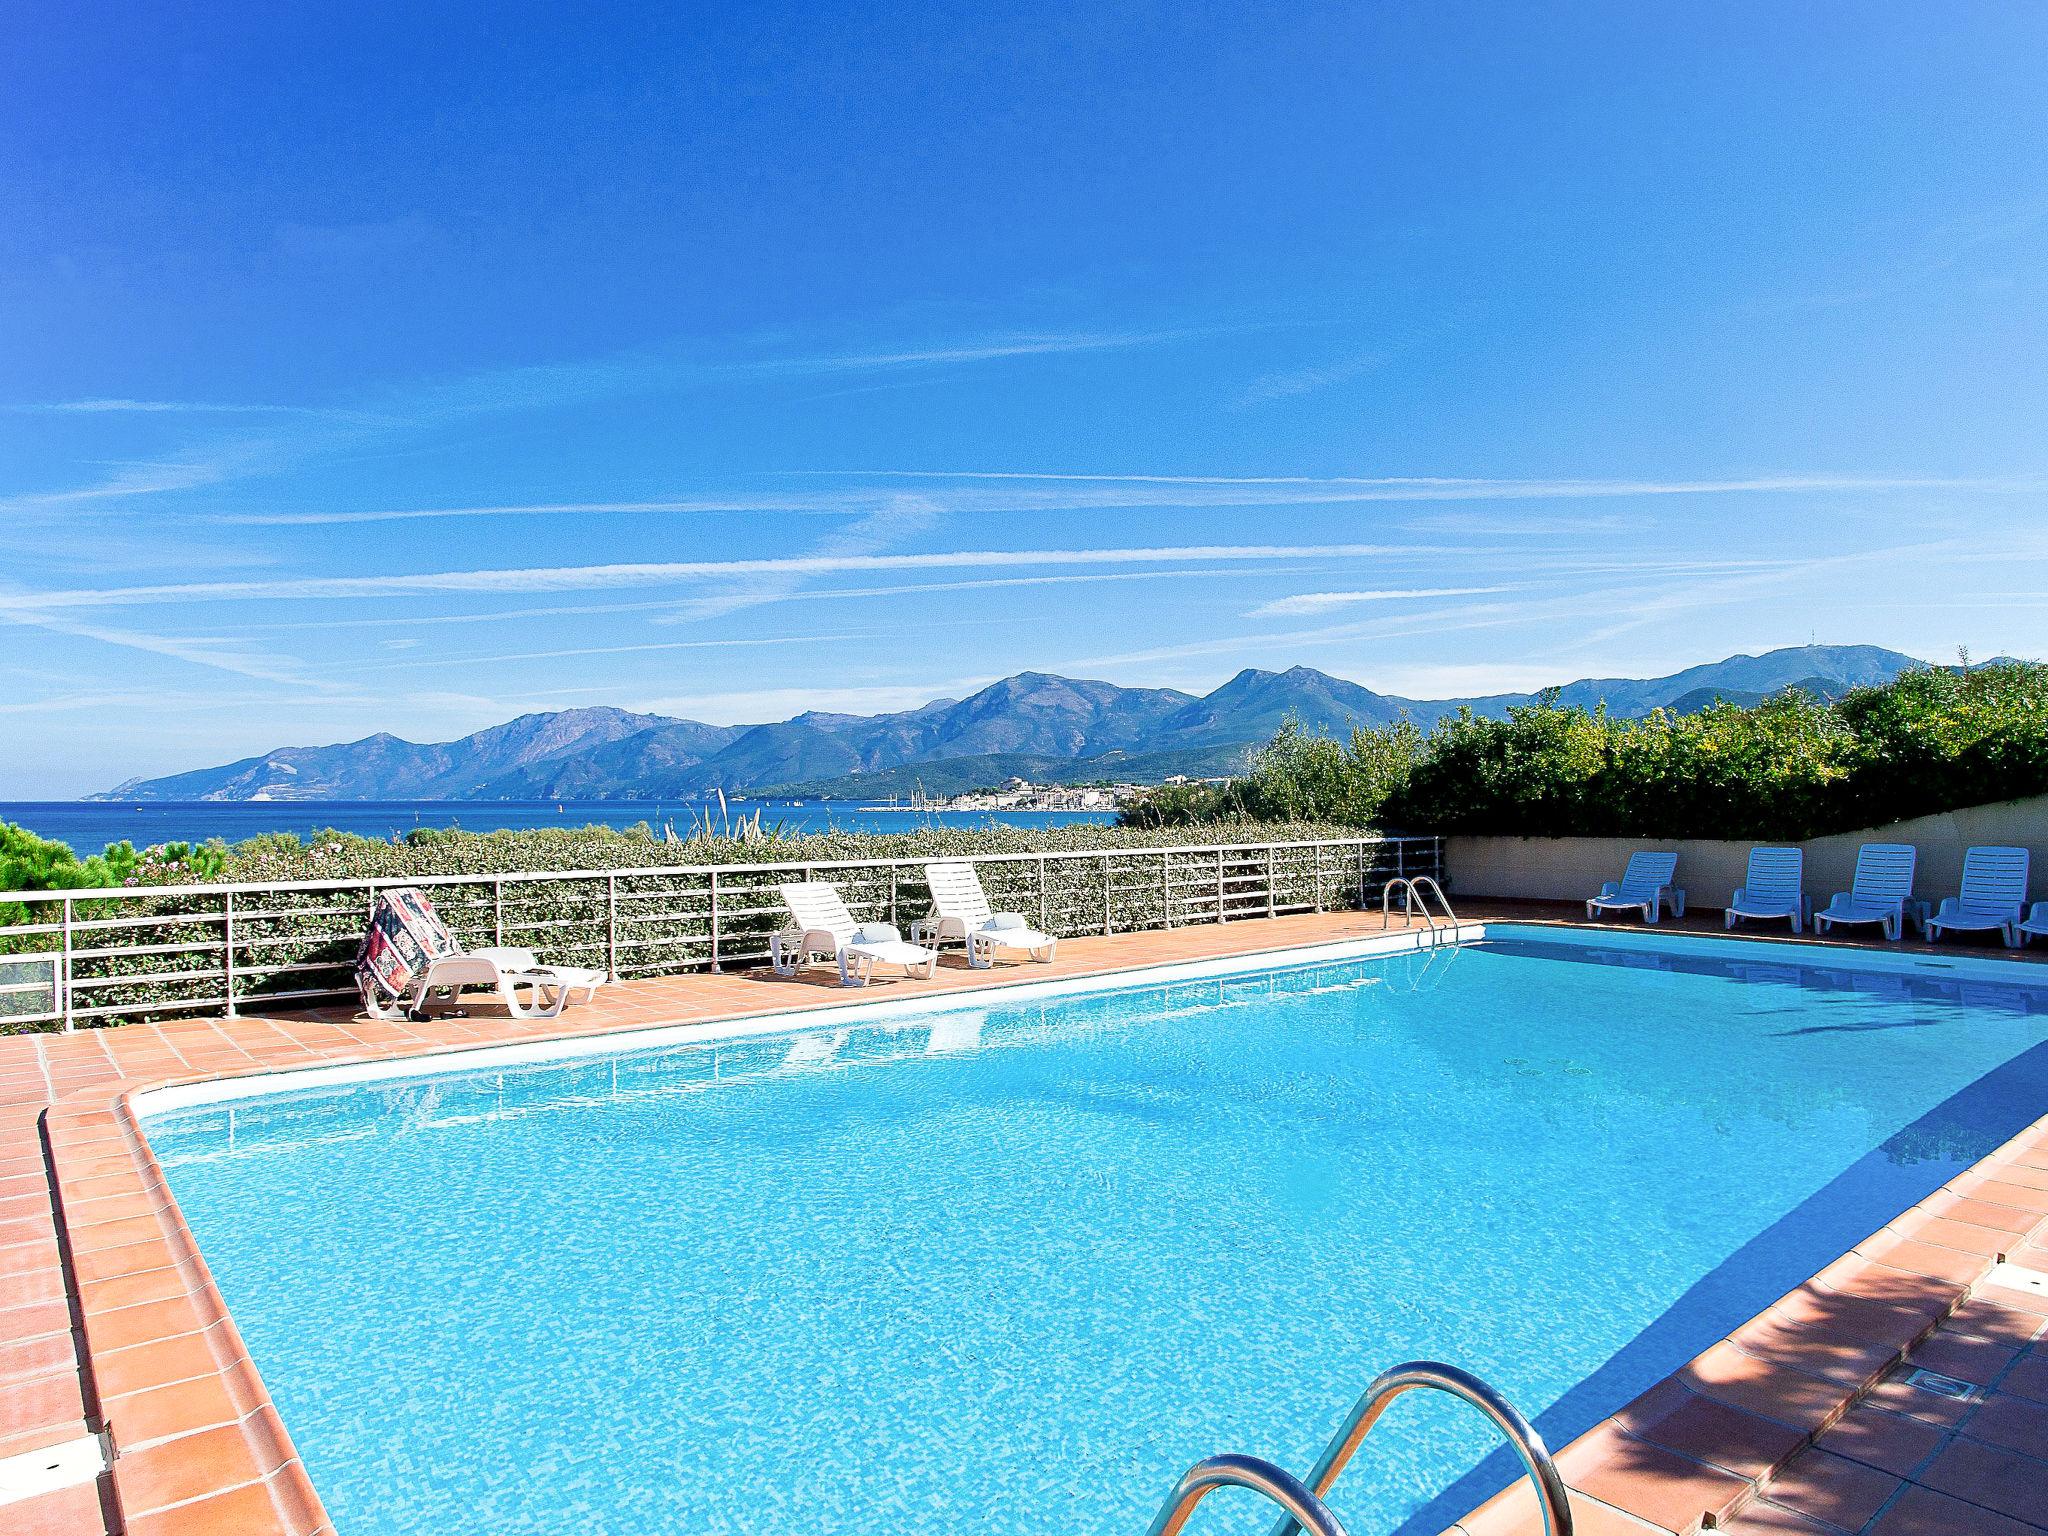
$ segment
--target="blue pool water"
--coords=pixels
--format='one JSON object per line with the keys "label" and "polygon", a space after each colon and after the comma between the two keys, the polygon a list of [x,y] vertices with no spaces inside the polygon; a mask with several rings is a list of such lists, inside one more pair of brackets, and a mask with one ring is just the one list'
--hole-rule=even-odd
{"label": "blue pool water", "polygon": [[[1982,980],[1816,969],[1759,946],[1560,942],[1509,937],[1437,954],[1254,969],[1216,979],[977,1007],[854,1027],[319,1090],[164,1113],[148,1129],[174,1190],[342,1536],[481,1531],[586,1536],[743,1532],[1138,1533],[1186,1464],[1221,1449],[1262,1452],[1301,1472],[1374,1372],[1413,1355],[1459,1362],[1497,1383],[1561,1445],[2048,1107],[2048,992]],[[1464,1411],[1409,1398],[1381,1425],[1336,1493],[1354,1533],[1438,1530],[1510,1475]],[[1227,1494],[1204,1508],[1209,1529],[1262,1530],[1266,1513]]]}

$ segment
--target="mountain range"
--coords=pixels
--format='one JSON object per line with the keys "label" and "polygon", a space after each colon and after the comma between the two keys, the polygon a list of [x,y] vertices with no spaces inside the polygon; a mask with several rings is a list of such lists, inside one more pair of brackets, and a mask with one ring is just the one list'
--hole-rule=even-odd
{"label": "mountain range", "polygon": [[[906,793],[918,783],[937,794],[1025,777],[1039,782],[1156,781],[1173,774],[1210,775],[1232,772],[1290,717],[1312,731],[1342,732],[1408,717],[1425,726],[1463,707],[1494,717],[1537,696],[1522,693],[1428,701],[1385,695],[1305,666],[1278,673],[1247,668],[1206,696],[1021,672],[961,700],[941,699],[911,710],[870,716],[809,712],[779,723],[721,726],[601,706],[530,715],[446,743],[420,744],[382,733],[341,745],[284,748],[222,766],[124,783],[94,800],[634,799],[685,798],[712,792],[873,797]],[[1696,710],[1719,698],[1746,704],[1796,685],[1823,697],[1890,680],[1919,660],[1873,646],[1806,646],[1733,657],[1654,679],[1586,678],[1560,686],[1558,700],[1637,717],[1658,708]]]}

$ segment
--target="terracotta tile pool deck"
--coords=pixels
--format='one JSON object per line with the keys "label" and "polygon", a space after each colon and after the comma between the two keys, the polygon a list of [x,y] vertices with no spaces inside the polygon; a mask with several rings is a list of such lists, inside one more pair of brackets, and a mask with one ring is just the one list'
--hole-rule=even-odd
{"label": "terracotta tile pool deck", "polygon": [[[112,1468],[95,1483],[0,1505],[0,1536],[312,1536],[332,1530],[126,1104],[145,1087],[310,1065],[402,1058],[483,1045],[736,1018],[929,991],[980,988],[1275,950],[1378,934],[1378,914],[1332,913],[1063,941],[1057,963],[976,973],[951,960],[933,981],[842,992],[824,974],[793,982],[754,972],[623,982],[555,1020],[511,1021],[489,1007],[421,1023],[379,1024],[340,1010],[0,1038],[0,1460],[104,1432]],[[1707,1525],[1744,1533],[2005,1536],[2048,1529],[2048,1116],[1558,1454],[1583,1536],[1684,1536]],[[1468,1536],[1539,1529],[1525,1484],[1461,1521]],[[1468,920],[1568,921],[1570,908],[1470,902]],[[1664,931],[1720,933],[1718,915],[1665,924]],[[1915,1383],[1919,1371],[1952,1383],[1942,1392]]]}

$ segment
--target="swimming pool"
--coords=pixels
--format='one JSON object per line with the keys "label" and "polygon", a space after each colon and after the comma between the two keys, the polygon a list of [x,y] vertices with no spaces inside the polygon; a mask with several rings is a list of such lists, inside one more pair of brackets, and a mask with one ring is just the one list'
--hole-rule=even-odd
{"label": "swimming pool", "polygon": [[[1949,968],[1724,941],[1492,928],[1485,943],[1394,957],[1243,964],[1199,980],[993,995],[863,1024],[841,1011],[811,1029],[522,1066],[452,1070],[144,1112],[152,1146],[341,1536],[471,1529],[513,1533],[844,1531],[1141,1532],[1173,1478],[1200,1455],[1244,1449],[1304,1471],[1365,1380],[1395,1360],[1433,1355],[1487,1376],[1562,1445],[2037,1116],[2048,1097],[2048,991],[1992,961]],[[1512,1475],[1469,1416],[1410,1398],[1370,1440],[1332,1499],[1354,1532],[1439,1529]],[[1202,1513],[1215,1528],[1264,1529],[1271,1513],[1226,1494]]]}

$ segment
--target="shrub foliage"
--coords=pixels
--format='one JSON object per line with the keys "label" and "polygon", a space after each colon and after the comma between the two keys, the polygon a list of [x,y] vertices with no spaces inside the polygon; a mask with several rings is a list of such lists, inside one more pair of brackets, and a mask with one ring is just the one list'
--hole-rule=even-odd
{"label": "shrub foliage", "polygon": [[1621,720],[1544,697],[1495,721],[1464,711],[1423,734],[1407,721],[1337,741],[1287,726],[1255,759],[1246,777],[1223,784],[1167,786],[1126,807],[1125,821],[1139,827],[1184,827],[1223,817],[1285,814],[1357,826],[1403,827],[1426,833],[1800,840],[1968,806],[2048,793],[2048,665],[2002,662],[1980,667],[1916,669],[1887,685],[1856,690],[1831,704],[1794,689],[1747,708],[1723,702],[1694,713]]}

